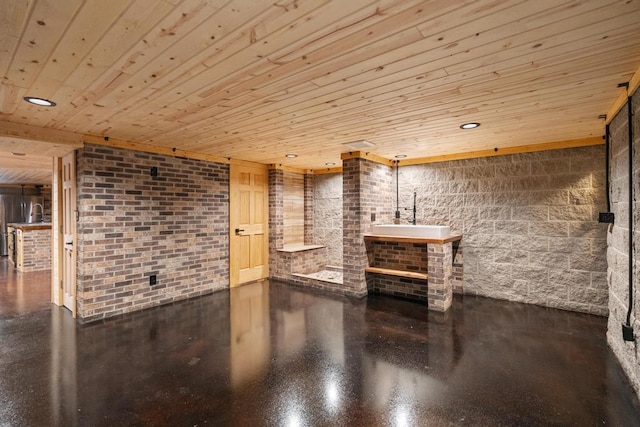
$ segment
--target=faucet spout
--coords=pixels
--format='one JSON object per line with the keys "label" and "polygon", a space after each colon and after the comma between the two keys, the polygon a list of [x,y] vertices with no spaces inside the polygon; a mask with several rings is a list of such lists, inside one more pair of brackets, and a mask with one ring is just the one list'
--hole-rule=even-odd
{"label": "faucet spout", "polygon": [[42,205],[38,203],[35,203],[33,206],[33,210],[31,214],[31,217],[34,217],[36,213],[36,207],[40,207],[40,222],[43,222],[44,220],[44,209]]}

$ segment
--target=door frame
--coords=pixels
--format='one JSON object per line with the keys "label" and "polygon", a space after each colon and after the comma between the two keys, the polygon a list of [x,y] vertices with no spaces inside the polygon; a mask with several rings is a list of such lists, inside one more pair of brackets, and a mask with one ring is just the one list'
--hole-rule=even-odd
{"label": "door frame", "polygon": [[[269,276],[269,166],[265,164],[239,161],[231,161],[229,165],[229,284],[230,288],[253,282],[257,280],[267,279]],[[265,220],[264,227],[264,235],[262,251],[264,262],[262,277],[250,281],[240,282],[240,269],[236,259],[237,241],[233,242],[236,235],[234,225],[238,222],[233,220],[233,216],[238,214],[239,210],[237,195],[238,188],[234,186],[235,182],[232,178],[234,168],[249,168],[257,171],[264,172],[265,182],[263,204],[262,208]]]}
{"label": "door frame", "polygon": [[[51,202],[52,208],[52,258],[51,291],[52,303],[64,308],[64,257],[65,257],[63,228],[64,212],[63,181],[63,157],[54,157],[53,162],[52,185],[52,198]],[[73,280],[73,301],[71,311],[74,318],[77,316],[77,281]],[[75,246],[77,240],[77,220],[73,222],[73,241]],[[77,218],[77,205],[74,209],[73,215]],[[74,200],[76,198],[77,184],[73,196]],[[67,154],[73,154],[75,162],[75,150]],[[77,256],[74,255],[74,263],[77,263]],[[77,247],[74,247],[74,254],[77,254]]]}

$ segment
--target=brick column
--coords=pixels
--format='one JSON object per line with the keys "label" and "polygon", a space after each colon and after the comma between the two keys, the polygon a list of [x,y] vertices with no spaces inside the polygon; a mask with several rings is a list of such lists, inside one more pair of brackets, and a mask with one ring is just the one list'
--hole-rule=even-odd
{"label": "brick column", "polygon": [[427,244],[428,264],[428,309],[443,312],[450,308],[452,301],[453,279],[453,267],[452,242],[441,244]]}
{"label": "brick column", "polygon": [[308,245],[314,244],[314,176],[310,174],[305,174],[304,177],[304,243]]}
{"label": "brick column", "polygon": [[283,216],[284,206],[284,199],[283,195],[284,185],[284,180],[283,171],[278,169],[270,169],[268,186],[269,188],[269,261],[270,277],[279,278],[284,274],[277,249],[282,248],[284,243],[284,220]]}
{"label": "brick column", "polygon": [[368,292],[368,288],[364,269],[368,266],[368,259],[363,235],[371,231],[371,214],[376,213],[379,218],[377,222],[390,221],[392,181],[391,167],[361,158],[343,159],[343,281],[345,289],[348,293],[359,296],[365,296]]}

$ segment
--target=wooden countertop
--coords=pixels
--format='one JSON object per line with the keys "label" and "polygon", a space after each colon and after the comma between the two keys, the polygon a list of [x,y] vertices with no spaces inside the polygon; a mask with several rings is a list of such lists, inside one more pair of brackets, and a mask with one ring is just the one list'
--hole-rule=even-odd
{"label": "wooden countertop", "polygon": [[389,241],[402,242],[413,243],[442,244],[461,240],[463,235],[450,235],[446,237],[442,238],[433,238],[415,237],[399,236],[381,235],[365,234],[364,237],[365,240],[374,241]]}
{"label": "wooden countertop", "polygon": [[51,229],[51,223],[45,222],[39,223],[8,223],[6,226],[11,227],[25,231],[44,230]]}

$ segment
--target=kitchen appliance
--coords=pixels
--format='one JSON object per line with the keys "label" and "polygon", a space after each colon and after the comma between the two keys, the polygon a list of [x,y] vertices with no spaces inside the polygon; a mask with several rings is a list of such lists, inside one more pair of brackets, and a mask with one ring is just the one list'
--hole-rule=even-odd
{"label": "kitchen appliance", "polygon": [[12,223],[27,223],[40,222],[44,220],[44,213],[42,209],[43,203],[43,199],[38,188],[21,188],[5,187],[0,189],[0,256],[7,256],[9,252],[8,241],[7,224]]}

